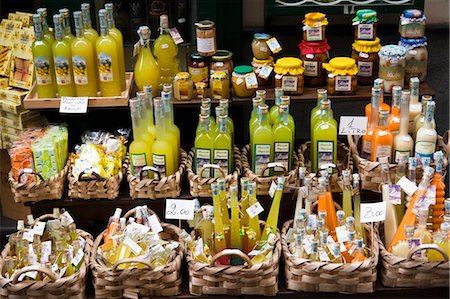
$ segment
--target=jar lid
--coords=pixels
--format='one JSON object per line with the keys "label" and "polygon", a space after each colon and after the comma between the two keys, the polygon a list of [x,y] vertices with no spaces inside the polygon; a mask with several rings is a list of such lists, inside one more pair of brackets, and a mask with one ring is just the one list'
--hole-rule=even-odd
{"label": "jar lid", "polygon": [[399,42],[398,45],[404,47],[408,49],[410,49],[423,46],[427,46],[427,38],[425,37],[415,38],[410,39],[401,37]]}
{"label": "jar lid", "polygon": [[407,50],[405,47],[397,45],[386,45],[382,47],[379,52],[379,56],[385,58],[403,58],[406,56],[406,52]]}
{"label": "jar lid", "polygon": [[303,68],[302,64],[303,62],[299,58],[291,57],[286,57],[282,58],[279,58],[276,62],[274,66],[274,69],[275,73],[284,75],[288,74],[292,75],[296,75],[303,74]]}
{"label": "jar lid", "polygon": [[353,49],[359,52],[368,53],[373,53],[378,52],[381,48],[380,40],[377,36],[374,41],[359,40],[355,40],[355,41],[352,45]]}
{"label": "jar lid", "polygon": [[238,65],[240,66],[236,66],[233,70],[235,73],[240,74],[245,74],[253,72],[253,68],[251,66],[245,65]]}
{"label": "jar lid", "polygon": [[254,35],[254,39],[262,40],[266,40],[270,38],[271,36],[271,35],[264,33],[255,33]]}
{"label": "jar lid", "polygon": [[212,56],[212,60],[220,61],[232,59],[233,53],[227,50],[217,50],[215,54]]}
{"label": "jar lid", "polygon": [[195,24],[198,28],[203,29],[209,29],[214,27],[215,26],[215,22],[208,20],[204,20],[200,21],[195,23]]}
{"label": "jar lid", "polygon": [[328,25],[328,21],[325,14],[318,12],[310,12],[312,13],[308,13],[305,15],[305,19],[303,20],[303,24],[307,26],[314,27],[323,26]]}
{"label": "jar lid", "polygon": [[191,76],[188,72],[180,72],[176,74],[175,79],[176,80],[184,81],[188,80]]}
{"label": "jar lid", "polygon": [[353,19],[353,25],[356,25],[360,23],[373,23],[378,22],[377,13],[375,10],[367,9],[361,9],[363,10],[359,10],[356,12],[356,16]]}
{"label": "jar lid", "polygon": [[299,44],[298,45],[299,48],[302,54],[306,55],[307,54],[318,54],[327,52],[330,48],[330,47],[327,43],[327,39],[324,40],[319,42],[308,42],[304,40]]}
{"label": "jar lid", "polygon": [[200,61],[205,61],[206,59],[206,57],[201,55],[197,53],[192,53],[190,56],[191,60]]}
{"label": "jar lid", "polygon": [[274,60],[275,59],[271,56],[270,55],[268,59],[258,59],[254,57],[252,61],[255,63],[264,65],[265,64],[269,64],[273,62]]}
{"label": "jar lid", "polygon": [[328,62],[330,63],[323,63],[322,65],[327,71],[336,75],[356,75],[358,72],[358,68],[356,64],[356,62],[353,58],[345,57],[335,57]]}
{"label": "jar lid", "polygon": [[226,73],[222,71],[216,71],[212,73],[211,77],[213,80],[217,80],[226,78],[227,77],[227,73]]}
{"label": "jar lid", "polygon": [[414,9],[407,9],[405,10],[404,10],[401,16],[401,17],[413,19],[419,19],[425,16],[422,10]]}

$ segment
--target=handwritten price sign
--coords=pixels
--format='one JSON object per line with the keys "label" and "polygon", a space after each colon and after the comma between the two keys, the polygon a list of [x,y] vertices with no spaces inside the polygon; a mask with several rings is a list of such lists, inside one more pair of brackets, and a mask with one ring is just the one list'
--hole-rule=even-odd
{"label": "handwritten price sign", "polygon": [[365,135],[367,131],[367,121],[368,123],[367,117],[346,116],[342,116],[340,117],[339,128],[339,135]]}
{"label": "handwritten price sign", "polygon": [[62,113],[86,113],[87,111],[88,101],[88,97],[63,97],[65,96],[61,97],[59,112]]}
{"label": "handwritten price sign", "polygon": [[361,204],[361,211],[360,218],[362,223],[374,222],[383,221],[386,219],[386,203],[384,202],[376,202],[378,203],[373,203]]}
{"label": "handwritten price sign", "polygon": [[166,202],[166,206],[165,219],[191,220],[194,218],[194,214],[195,204],[194,200],[169,199],[167,199]]}

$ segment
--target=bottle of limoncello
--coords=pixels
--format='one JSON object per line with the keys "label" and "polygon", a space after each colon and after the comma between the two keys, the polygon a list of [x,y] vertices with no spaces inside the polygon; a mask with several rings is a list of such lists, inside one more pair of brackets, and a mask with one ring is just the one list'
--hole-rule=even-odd
{"label": "bottle of limoncello", "polygon": [[155,59],[152,54],[150,47],[150,29],[146,26],[140,26],[137,32],[140,38],[138,46],[139,50],[138,58],[134,67],[134,71],[135,81],[137,86],[139,90],[143,90],[143,87],[149,85],[153,87],[153,96],[156,96],[158,93],[158,87],[160,83],[160,72],[159,67]]}
{"label": "bottle of limoncello", "polygon": [[121,90],[125,90],[126,86],[125,73],[125,60],[124,55],[123,36],[121,32],[115,27],[115,23],[113,15],[113,3],[106,3],[105,5],[107,21],[108,26],[109,30],[109,34],[113,37],[116,43],[118,55],[119,63],[120,78],[120,82]]}

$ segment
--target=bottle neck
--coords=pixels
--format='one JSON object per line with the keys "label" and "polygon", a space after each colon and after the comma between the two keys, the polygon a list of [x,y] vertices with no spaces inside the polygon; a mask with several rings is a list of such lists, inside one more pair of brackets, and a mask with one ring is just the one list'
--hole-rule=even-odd
{"label": "bottle neck", "polygon": [[157,128],[156,133],[157,140],[158,139],[164,138],[166,134],[166,123],[164,119],[164,112],[163,107],[159,107],[156,109],[155,107],[155,124]]}
{"label": "bottle neck", "polygon": [[321,107],[321,112],[320,114],[321,118],[329,119],[330,117],[330,106],[325,106],[327,107]]}
{"label": "bottle neck", "polygon": [[218,120],[219,126],[219,132],[222,134],[226,134],[227,132],[227,119],[225,118],[221,119]]}
{"label": "bottle neck", "polygon": [[86,9],[83,9],[82,12],[82,17],[83,25],[84,29],[88,29],[92,28],[92,24],[90,15],[90,11]]}
{"label": "bottle neck", "polygon": [[172,104],[170,98],[164,98],[163,101],[163,106],[165,113],[166,122],[169,124],[173,124],[173,115]]}
{"label": "bottle neck", "polygon": [[49,32],[49,28],[46,17],[43,16],[42,19],[42,27],[44,34],[48,32]]}
{"label": "bottle neck", "polygon": [[426,111],[424,126],[425,128],[430,129],[432,128],[432,124],[434,121],[434,106],[428,105]]}
{"label": "bottle neck", "polygon": [[380,105],[380,96],[378,95],[372,95],[370,119],[369,128],[373,130],[377,127],[378,123],[378,113]]}
{"label": "bottle neck", "polygon": [[418,86],[413,86],[410,91],[410,104],[418,104],[419,102],[419,90]]}
{"label": "bottle neck", "polygon": [[107,23],[108,29],[115,29],[115,23],[113,15],[113,11],[111,9],[107,9],[107,15],[106,13]]}
{"label": "bottle neck", "polygon": [[279,115],[279,119],[284,125],[288,125],[288,113],[283,111],[284,112],[280,112]]}
{"label": "bottle neck", "polygon": [[70,35],[71,33],[71,28],[70,21],[69,17],[64,17],[64,34],[66,35]]}
{"label": "bottle neck", "polygon": [[99,15],[100,32],[103,37],[107,36],[109,32],[108,30],[108,26],[107,22],[106,17],[105,15],[101,15],[100,17]]}
{"label": "bottle neck", "polygon": [[34,27],[35,35],[35,39],[38,41],[42,41],[43,39],[43,35],[44,35],[42,30],[42,26],[39,24],[35,24]]}
{"label": "bottle neck", "polygon": [[58,22],[55,22],[54,25],[55,38],[58,42],[59,41],[63,40],[64,36],[64,32],[63,28],[62,23]]}
{"label": "bottle neck", "polygon": [[136,108],[132,111],[131,112],[132,128],[134,140],[140,140],[142,136],[142,132],[140,126],[140,108]]}
{"label": "bottle neck", "polygon": [[267,115],[266,113],[259,113],[258,116],[259,125],[266,125],[268,124],[268,120]]}
{"label": "bottle neck", "polygon": [[400,112],[400,135],[404,136],[408,135],[409,125],[409,102],[407,99],[403,99],[402,102]]}

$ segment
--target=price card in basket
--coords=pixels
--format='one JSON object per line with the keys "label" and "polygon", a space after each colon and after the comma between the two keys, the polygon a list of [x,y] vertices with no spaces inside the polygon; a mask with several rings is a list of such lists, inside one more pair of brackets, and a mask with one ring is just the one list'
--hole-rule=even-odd
{"label": "price card in basket", "polygon": [[251,206],[250,207],[246,209],[246,211],[250,218],[253,218],[261,213],[264,209],[259,202],[257,202]]}
{"label": "price card in basket", "polygon": [[367,130],[367,121],[368,123],[367,117],[347,116],[342,116],[340,117],[339,126],[339,135],[365,135]]}
{"label": "price card in basket", "polygon": [[168,199],[167,198],[166,203],[165,218],[167,219],[190,220],[194,219],[195,200]]}
{"label": "price card in basket", "polygon": [[60,101],[60,105],[59,112],[62,113],[70,113],[72,114],[87,113],[88,101],[88,97],[66,97],[62,96]]}
{"label": "price card in basket", "polygon": [[386,203],[384,202],[378,202],[376,203],[371,203],[361,204],[360,213],[360,218],[362,223],[376,222],[383,221],[386,219]]}

